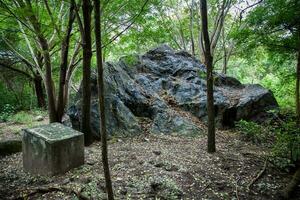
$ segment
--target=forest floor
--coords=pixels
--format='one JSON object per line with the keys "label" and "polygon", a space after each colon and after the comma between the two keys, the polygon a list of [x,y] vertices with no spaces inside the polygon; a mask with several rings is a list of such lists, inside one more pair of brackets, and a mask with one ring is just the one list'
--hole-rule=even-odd
{"label": "forest floor", "polygon": [[[204,135],[196,137],[185,137],[173,135],[151,135],[147,133],[129,138],[112,138],[109,142],[109,155],[111,172],[116,199],[225,199],[250,200],[277,199],[279,191],[285,187],[292,175],[278,170],[267,160],[270,150],[241,140],[239,134],[231,130],[229,131],[218,131],[216,139],[217,147],[217,152],[213,154],[206,153],[206,139]],[[101,160],[101,145],[99,141],[85,148],[85,164],[79,168],[73,169],[65,174],[52,177],[34,176],[24,172],[22,168],[22,157],[20,153],[0,158],[0,199],[101,199],[105,199],[105,185]],[[0,123],[0,139],[20,137],[19,133],[20,129],[25,127],[24,124],[14,123]],[[294,199],[300,199],[299,187]],[[46,119],[38,123],[48,123]]]}

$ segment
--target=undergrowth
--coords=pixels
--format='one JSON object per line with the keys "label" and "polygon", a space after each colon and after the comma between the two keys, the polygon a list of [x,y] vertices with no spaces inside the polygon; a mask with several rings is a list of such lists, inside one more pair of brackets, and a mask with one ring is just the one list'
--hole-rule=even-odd
{"label": "undergrowth", "polygon": [[284,112],[277,112],[275,118],[269,122],[264,124],[259,124],[254,122],[242,120],[236,123],[237,129],[240,135],[243,140],[249,141],[257,145],[263,145],[267,147],[271,148],[270,161],[277,167],[282,170],[287,171],[294,167],[300,159],[300,129],[297,125],[295,121],[295,117],[293,114]]}

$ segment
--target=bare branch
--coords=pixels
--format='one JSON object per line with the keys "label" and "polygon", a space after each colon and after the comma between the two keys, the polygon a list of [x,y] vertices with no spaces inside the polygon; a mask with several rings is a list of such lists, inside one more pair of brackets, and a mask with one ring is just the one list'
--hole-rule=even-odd
{"label": "bare branch", "polygon": [[263,2],[263,0],[259,0],[259,1],[246,7],[247,8],[242,9],[240,13],[240,18],[239,16],[241,22],[241,19],[242,21],[243,15],[248,9],[249,9]]}
{"label": "bare branch", "polygon": [[130,24],[120,32],[111,38],[109,42],[103,45],[102,48],[104,48],[111,44],[113,42],[125,32],[134,24],[136,20],[143,12],[146,6],[149,1],[150,0],[145,0],[145,1],[139,13],[135,15],[135,16]]}

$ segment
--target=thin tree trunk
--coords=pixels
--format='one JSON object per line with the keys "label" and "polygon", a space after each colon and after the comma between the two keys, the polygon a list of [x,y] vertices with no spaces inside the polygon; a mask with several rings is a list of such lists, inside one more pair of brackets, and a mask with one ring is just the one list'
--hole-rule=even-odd
{"label": "thin tree trunk", "polygon": [[179,32],[182,42],[184,52],[185,50],[186,52],[186,44],[184,34],[184,32],[181,25],[180,26]]}
{"label": "thin tree trunk", "polygon": [[205,62],[207,74],[207,102],[208,124],[208,143],[207,141],[208,149],[208,153],[212,153],[216,151],[215,142],[215,126],[214,107],[213,86],[213,58],[211,54],[210,45],[210,41],[208,31],[207,9],[207,4],[206,0],[200,0],[200,6],[202,25],[202,30],[204,42],[204,50]]}
{"label": "thin tree trunk", "polygon": [[300,44],[299,46],[298,53],[298,57],[296,73],[296,89],[295,93],[296,97],[296,107],[297,121],[297,125],[300,126],[300,96],[299,98],[300,94]]}
{"label": "thin tree trunk", "polygon": [[90,116],[91,94],[90,80],[91,72],[91,59],[92,55],[91,36],[91,4],[90,0],[84,0],[82,5],[83,19],[83,29],[84,29],[82,34],[83,58],[83,66],[82,95],[82,110],[81,127],[81,131],[84,133],[85,145],[90,145],[93,141],[93,137],[91,132],[90,121]]}
{"label": "thin tree trunk", "polygon": [[228,62],[227,59],[226,52],[224,52],[223,66],[222,72],[223,74],[227,74],[227,66]]}
{"label": "thin tree trunk", "polygon": [[204,54],[203,39],[203,33],[201,29],[201,25],[199,21],[201,20],[199,19],[200,20],[195,20],[197,21],[198,37],[199,50],[201,51],[199,51],[200,57],[200,61],[203,62],[204,62],[205,58]]}
{"label": "thin tree trunk", "polygon": [[107,141],[106,125],[105,110],[105,97],[104,92],[103,67],[102,52],[101,31],[101,20],[100,5],[100,1],[98,0],[94,0],[94,18],[95,28],[96,50],[97,57],[98,79],[98,87],[99,107],[100,117],[101,131],[102,153],[102,159],[103,165],[106,184],[107,194],[109,200],[113,200],[114,198],[111,178],[108,160]]}
{"label": "thin tree trunk", "polygon": [[34,78],[34,87],[37,99],[37,102],[38,108],[45,109],[46,107],[46,103],[44,91],[43,86],[42,79],[40,75],[36,75]]}
{"label": "thin tree trunk", "polygon": [[52,77],[52,71],[50,55],[48,50],[49,50],[47,41],[43,37],[39,36],[39,42],[42,48],[43,52],[44,59],[46,72],[45,80],[46,78],[46,83],[45,83],[48,100],[48,105],[49,117],[50,123],[56,122],[60,122],[59,121],[57,116],[55,99],[54,88],[55,90]]}
{"label": "thin tree trunk", "polygon": [[63,103],[64,103],[63,107],[64,105],[64,109],[67,105],[69,100],[69,94],[70,80],[68,79],[66,79],[66,84],[65,85],[63,97],[64,101]]}
{"label": "thin tree trunk", "polygon": [[58,120],[61,121],[63,116],[66,103],[65,94],[65,89],[68,88],[68,83],[66,80],[67,73],[68,61],[69,46],[71,35],[72,27],[74,20],[75,17],[74,12],[75,4],[74,0],[72,0],[71,3],[69,13],[69,18],[67,27],[67,31],[65,36],[63,39],[61,46],[61,56],[60,71],[59,90],[57,100],[57,110]]}
{"label": "thin tree trunk", "polygon": [[227,61],[228,63],[227,58],[227,51],[226,47],[225,34],[225,27],[222,28],[222,32],[223,48],[223,57],[224,55],[223,60],[223,66],[222,73],[226,74],[227,72]]}
{"label": "thin tree trunk", "polygon": [[194,26],[193,27],[194,19],[194,15],[193,11],[194,7],[194,0],[192,0],[192,2],[190,10],[190,33],[191,41],[192,55],[195,56],[195,47],[194,36],[193,32]]}
{"label": "thin tree trunk", "polygon": [[54,92],[55,90],[52,77],[52,71],[51,60],[49,50],[49,46],[47,41],[42,32],[40,24],[38,20],[34,14],[33,9],[31,5],[31,1],[30,0],[26,0],[26,5],[22,4],[24,3],[19,2],[23,7],[26,6],[29,8],[31,15],[27,16],[37,36],[38,43],[40,44],[42,51],[43,58],[44,58],[46,76],[45,74],[45,85],[48,101],[48,107],[49,117],[50,123],[57,122],[59,122],[57,115],[56,108],[56,101]]}
{"label": "thin tree trunk", "polygon": [[48,105],[49,119],[50,123],[56,122],[60,122],[59,121],[57,117],[56,107],[55,92],[55,88],[52,76],[52,71],[51,60],[50,56],[48,43],[47,41],[42,34],[40,27],[36,19],[37,18],[33,18],[32,24],[34,24],[35,31],[37,32],[38,36],[38,41],[41,47],[45,65],[45,87],[47,95],[48,101]]}

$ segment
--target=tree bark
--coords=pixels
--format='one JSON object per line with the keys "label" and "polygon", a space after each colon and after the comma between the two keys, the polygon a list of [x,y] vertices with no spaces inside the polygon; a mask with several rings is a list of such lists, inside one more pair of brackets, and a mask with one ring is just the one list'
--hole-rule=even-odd
{"label": "tree bark", "polygon": [[69,44],[70,42],[72,27],[75,18],[74,7],[75,9],[75,4],[74,0],[72,0],[71,3],[69,13],[69,18],[67,27],[67,31],[65,36],[63,39],[61,46],[61,54],[60,73],[59,90],[58,94],[57,103],[57,111],[58,119],[61,123],[62,118],[64,114],[64,111],[67,99],[65,95],[66,93],[65,91],[68,87],[68,83],[66,80],[68,64]]}
{"label": "tree bark", "polygon": [[90,80],[91,72],[91,59],[92,55],[91,38],[91,4],[90,0],[84,0],[82,5],[83,19],[83,31],[82,35],[83,57],[83,69],[82,92],[82,110],[81,127],[81,131],[84,133],[85,145],[89,145],[93,142],[93,138],[91,133],[90,120],[90,116],[91,94]]}
{"label": "tree bark", "polygon": [[45,96],[44,92],[42,79],[40,75],[36,75],[34,78],[34,83],[35,91],[37,99],[37,104],[39,109],[40,108],[45,109],[46,107],[46,103]]}
{"label": "tree bark", "polygon": [[103,165],[106,184],[107,195],[109,200],[113,200],[114,198],[111,178],[108,160],[107,141],[105,110],[104,80],[103,77],[103,63],[102,52],[101,31],[101,20],[100,5],[100,1],[98,0],[94,0],[94,18],[95,28],[96,50],[97,58],[98,80],[98,89],[99,107],[100,117],[101,131],[102,153],[102,159]]}
{"label": "tree bark", "polygon": [[291,180],[287,186],[283,191],[282,194],[285,200],[286,199],[290,199],[290,196],[291,198],[293,192],[297,187],[300,181],[300,168],[299,166],[297,170],[293,176],[292,180]]}
{"label": "tree bark", "polygon": [[215,142],[215,126],[214,107],[213,86],[213,58],[211,54],[210,41],[208,31],[207,9],[207,4],[206,0],[200,0],[200,6],[202,25],[202,31],[204,43],[204,53],[206,69],[207,79],[207,102],[208,124],[208,139],[207,143],[208,153],[212,153],[216,151]]}
{"label": "tree bark", "polygon": [[30,0],[26,0],[26,5],[22,4],[24,3],[19,2],[22,7],[26,6],[29,8],[30,14],[28,18],[33,28],[35,33],[37,36],[37,40],[42,50],[42,54],[44,59],[46,75],[45,76],[45,86],[48,99],[48,107],[49,117],[50,123],[57,122],[59,122],[57,115],[56,108],[56,101],[54,92],[55,90],[52,77],[52,70],[51,61],[48,42],[47,41],[42,32],[40,24],[33,11],[32,5]]}
{"label": "tree bark", "polygon": [[191,45],[192,55],[195,56],[195,47],[194,36],[193,32],[194,26],[193,27],[194,21],[194,15],[193,11],[194,7],[194,0],[192,0],[192,3],[190,9],[190,29]]}
{"label": "tree bark", "polygon": [[[299,42],[298,57],[296,73],[296,89],[295,93],[296,97],[296,109],[297,121],[297,125],[300,126],[300,44]],[[300,42],[300,39],[299,40]]]}
{"label": "tree bark", "polygon": [[55,96],[54,91],[55,90],[52,77],[52,73],[51,60],[49,52],[48,44],[46,40],[46,39],[41,36],[39,36],[38,39],[43,51],[44,58],[45,62],[46,76],[45,75],[46,81],[46,83],[45,83],[48,100],[48,105],[49,117],[50,123],[57,122],[59,122],[56,110]]}

